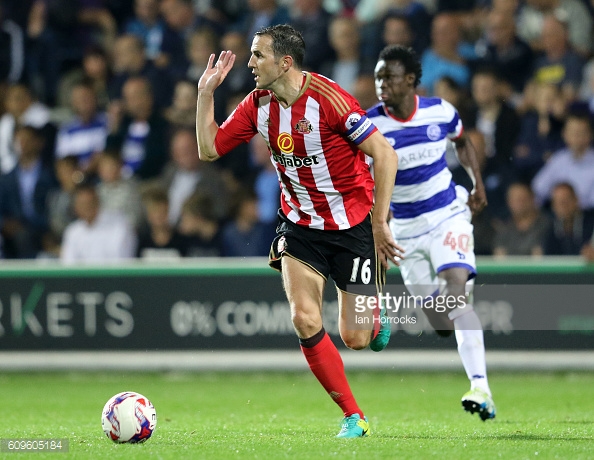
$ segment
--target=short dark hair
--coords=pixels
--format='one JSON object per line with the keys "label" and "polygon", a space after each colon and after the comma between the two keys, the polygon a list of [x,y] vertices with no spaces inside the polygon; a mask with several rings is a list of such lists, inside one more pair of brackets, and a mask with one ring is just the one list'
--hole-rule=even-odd
{"label": "short dark hair", "polygon": [[289,24],[281,24],[262,28],[255,33],[256,36],[269,35],[272,39],[272,47],[275,58],[279,59],[283,56],[288,55],[292,57],[296,68],[300,69],[302,68],[305,51],[305,42],[301,33]]}
{"label": "short dark hair", "polygon": [[414,86],[415,88],[419,85],[422,75],[422,69],[420,61],[415,51],[410,47],[399,45],[388,45],[380,52],[379,59],[387,61],[397,61],[402,64],[407,74],[411,73],[415,74]]}

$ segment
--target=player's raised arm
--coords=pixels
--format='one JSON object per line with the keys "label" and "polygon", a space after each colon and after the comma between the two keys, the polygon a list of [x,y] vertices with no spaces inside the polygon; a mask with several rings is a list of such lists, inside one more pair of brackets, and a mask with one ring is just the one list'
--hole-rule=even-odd
{"label": "player's raised arm", "polygon": [[473,214],[481,212],[487,204],[486,192],[483,184],[475,148],[466,134],[464,132],[460,137],[454,140],[455,145],[458,158],[460,163],[464,168],[471,179],[473,184],[473,189],[469,197],[468,204]]}
{"label": "player's raised arm", "polygon": [[373,158],[374,164],[375,196],[372,225],[375,245],[384,267],[388,269],[388,259],[396,265],[400,265],[397,258],[402,258],[401,253],[405,250],[395,243],[388,225],[388,218],[390,202],[394,186],[398,163],[398,158],[393,149],[381,133],[375,132],[358,146],[362,151]]}
{"label": "player's raised arm", "polygon": [[206,68],[198,83],[198,91],[196,121],[196,133],[199,157],[204,161],[213,161],[219,158],[219,156],[214,145],[216,134],[218,130],[218,126],[214,118],[214,91],[223,81],[233,66],[236,56],[230,51],[222,51],[216,63],[213,66],[215,55],[211,54]]}

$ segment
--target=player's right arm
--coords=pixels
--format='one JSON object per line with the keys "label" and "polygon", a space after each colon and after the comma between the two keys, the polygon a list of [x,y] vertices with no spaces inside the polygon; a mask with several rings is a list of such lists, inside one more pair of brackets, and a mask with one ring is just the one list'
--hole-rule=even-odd
{"label": "player's right arm", "polygon": [[214,91],[223,81],[233,66],[236,56],[230,51],[222,51],[215,65],[213,65],[215,54],[211,54],[206,68],[198,83],[198,91],[196,121],[196,133],[199,157],[203,161],[216,161],[220,156],[215,147],[215,140],[219,127],[214,118]]}

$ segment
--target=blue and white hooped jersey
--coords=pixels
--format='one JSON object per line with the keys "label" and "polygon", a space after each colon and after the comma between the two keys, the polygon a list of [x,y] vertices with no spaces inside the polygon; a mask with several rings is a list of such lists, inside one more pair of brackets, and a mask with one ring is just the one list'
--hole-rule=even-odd
{"label": "blue and white hooped jersey", "polygon": [[390,114],[384,104],[378,104],[367,111],[368,117],[388,140],[398,154],[398,169],[391,201],[391,210],[393,215],[392,226],[397,229],[398,239],[416,237],[428,232],[445,220],[468,209],[465,205],[468,195],[464,188],[455,185],[446,162],[446,150],[448,139],[455,139],[462,135],[463,127],[457,111],[450,103],[439,98],[429,98],[416,96],[416,107],[409,119],[401,120]]}

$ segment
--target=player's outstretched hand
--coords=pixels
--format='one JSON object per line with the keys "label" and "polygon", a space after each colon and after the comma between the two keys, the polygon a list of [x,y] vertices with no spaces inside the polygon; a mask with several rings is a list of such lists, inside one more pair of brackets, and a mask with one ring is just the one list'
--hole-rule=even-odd
{"label": "player's outstretched hand", "polygon": [[406,251],[394,241],[389,226],[387,222],[382,222],[377,224],[373,224],[373,231],[374,243],[382,264],[386,270],[389,269],[389,265],[388,261],[390,261],[399,267],[399,260],[405,257],[401,254]]}
{"label": "player's outstretched hand", "polygon": [[470,193],[468,200],[468,205],[473,215],[479,214],[487,205],[487,201],[486,194],[484,187],[478,187]]}
{"label": "player's outstretched hand", "polygon": [[233,66],[236,58],[236,55],[230,51],[222,51],[217,60],[217,62],[213,66],[215,55],[211,54],[206,68],[198,83],[198,91],[206,91],[213,92],[223,81]]}

